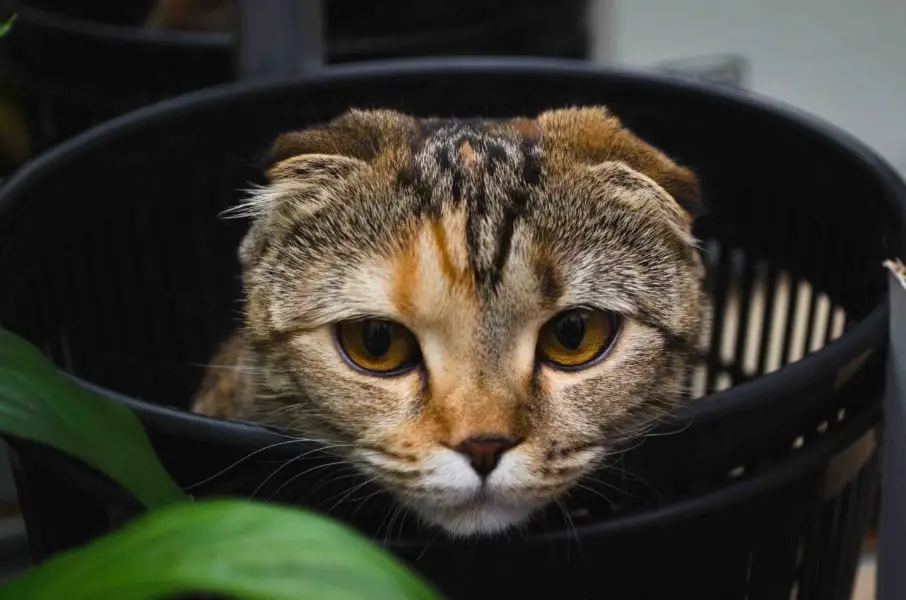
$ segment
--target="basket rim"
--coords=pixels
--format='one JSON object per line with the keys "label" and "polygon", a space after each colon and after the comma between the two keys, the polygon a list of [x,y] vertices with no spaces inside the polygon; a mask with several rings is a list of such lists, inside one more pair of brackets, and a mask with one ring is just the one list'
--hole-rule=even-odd
{"label": "basket rim", "polygon": [[[829,458],[838,457],[867,437],[872,436],[873,450],[857,465],[859,473],[880,450],[877,426],[881,420],[881,406],[874,406],[850,421],[832,435],[824,436],[798,451],[787,456],[785,460],[748,478],[658,506],[644,507],[630,513],[612,516],[570,528],[556,529],[531,534],[524,541],[530,544],[547,543],[553,541],[571,541],[575,536],[588,537],[631,534],[696,518],[704,514],[740,504],[753,497],[768,494],[810,473],[820,475],[823,464],[827,469]],[[129,494],[77,461],[71,465],[63,465],[64,469],[76,468],[78,478],[86,477],[91,478],[108,497],[129,498]],[[58,450],[10,436],[3,436],[12,448],[21,450],[21,443],[41,446],[43,454],[31,457],[46,464],[56,462],[55,458],[63,454]],[[418,536],[399,539],[389,544],[392,549],[403,550],[421,546],[424,540]],[[259,429],[258,433],[273,441],[281,438],[278,434]],[[238,432],[255,426],[231,421]],[[135,404],[135,399],[119,396],[128,405]],[[455,541],[447,544],[434,542],[439,546],[455,547]]]}
{"label": "basket rim", "polygon": [[[898,232],[906,230],[906,184],[893,168],[872,149],[852,135],[819,118],[775,100],[725,86],[710,85],[681,77],[638,69],[596,65],[578,59],[471,57],[381,60],[334,66],[302,79],[280,77],[222,84],[157,102],[94,127],[50,149],[14,173],[0,189],[0,216],[27,193],[33,184],[79,156],[83,152],[138,132],[149,131],[164,120],[264,94],[295,93],[308,89],[398,76],[479,75],[496,74],[508,76],[554,76],[566,81],[601,78],[696,98],[762,116],[767,116],[834,147],[855,164],[875,175],[883,191],[884,201],[895,211]],[[678,416],[706,423],[727,414],[755,409],[788,395],[791,391],[824,379],[869,352],[880,350],[886,342],[890,303],[886,295],[871,312],[837,339],[825,347],[771,373],[689,402]],[[140,413],[150,416],[173,432],[219,438],[246,435],[257,429],[131,398],[128,403]],[[106,388],[75,378],[91,387],[121,401],[127,397]],[[905,256],[906,243],[899,239],[896,251]]]}

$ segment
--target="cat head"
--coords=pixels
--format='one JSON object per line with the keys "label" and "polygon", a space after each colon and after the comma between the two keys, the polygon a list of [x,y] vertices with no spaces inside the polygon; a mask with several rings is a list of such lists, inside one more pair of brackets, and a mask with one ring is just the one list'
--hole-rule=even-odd
{"label": "cat head", "polygon": [[690,229],[700,203],[695,175],[629,132],[603,107],[547,111],[534,119],[475,121],[420,120],[391,111],[352,111],[323,126],[280,136],[265,163],[270,182],[237,209],[253,221],[240,249],[245,291],[245,341],[255,397],[249,418],[278,425],[293,433],[341,443],[347,457],[425,520],[458,535],[492,533],[521,522],[596,468],[619,444],[640,434],[682,401],[687,368],[703,328],[702,264]]}

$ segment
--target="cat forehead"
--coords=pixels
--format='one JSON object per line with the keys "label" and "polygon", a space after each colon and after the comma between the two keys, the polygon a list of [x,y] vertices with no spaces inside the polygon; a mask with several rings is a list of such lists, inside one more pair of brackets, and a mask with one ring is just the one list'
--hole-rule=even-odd
{"label": "cat forehead", "polygon": [[484,122],[441,121],[437,122],[422,122],[412,146],[409,180],[404,177],[400,187],[407,188],[415,203],[414,213],[429,215],[434,238],[442,231],[459,232],[464,238],[468,266],[478,284],[489,288],[498,285],[512,245],[513,236],[517,226],[526,222],[542,191],[543,156],[537,127],[527,126],[521,130],[516,127]]}
{"label": "cat forehead", "polygon": [[284,247],[283,259],[314,260],[342,259],[346,264],[377,256],[383,259],[395,254],[424,229],[461,244],[468,270],[480,286],[492,290],[498,285],[513,249],[513,238],[517,231],[524,232],[522,247],[561,245],[588,254],[609,246],[606,231],[649,225],[658,218],[645,214],[657,201],[644,202],[664,193],[652,180],[619,163],[596,169],[580,163],[564,169],[562,156],[553,169],[541,143],[540,135],[529,126],[522,130],[494,128],[492,123],[426,122],[403,154],[396,154],[395,160],[375,161],[340,178],[304,183],[304,179],[284,178],[262,193],[281,197],[281,208],[263,220],[248,245],[261,250]]}
{"label": "cat forehead", "polygon": [[[414,128],[382,141],[383,150],[379,155],[367,153],[368,163],[325,155],[310,155],[300,160],[285,159],[279,177],[250,204],[277,206],[264,218],[257,237],[268,237],[288,247],[294,256],[327,259],[338,253],[346,262],[377,255],[387,258],[425,227],[446,238],[462,237],[469,270],[483,287],[495,287],[508,257],[516,228],[529,222],[546,187],[544,157],[538,125],[528,119],[505,122],[447,120],[422,120]],[[247,246],[261,249],[273,246],[253,239]]]}
{"label": "cat forehead", "polygon": [[[406,257],[416,246],[428,244],[432,267],[475,283],[476,298],[494,298],[508,271],[523,270],[512,284],[534,286],[535,290],[556,291],[558,280],[576,281],[566,270],[585,277],[608,264],[610,273],[637,274],[632,263],[673,262],[691,238],[669,206],[669,195],[651,178],[619,160],[596,154],[593,162],[580,134],[564,135],[564,127],[541,129],[541,120],[480,121],[416,120],[394,114],[350,114],[343,126],[292,134],[275,146],[272,184],[250,206],[257,219],[240,252],[248,282],[263,289],[288,289],[303,279],[309,287],[319,281],[334,288],[360,269],[388,272],[386,266],[403,262],[393,273],[407,273]],[[371,130],[354,119],[381,125]]]}
{"label": "cat forehead", "polygon": [[413,177],[422,179],[424,183],[433,183],[448,177],[453,184],[451,191],[454,198],[463,199],[459,185],[465,180],[484,179],[485,184],[493,185],[496,178],[498,185],[537,184],[540,176],[542,157],[541,132],[536,122],[525,119],[510,122],[449,120],[435,120],[419,121],[410,146],[413,172]]}

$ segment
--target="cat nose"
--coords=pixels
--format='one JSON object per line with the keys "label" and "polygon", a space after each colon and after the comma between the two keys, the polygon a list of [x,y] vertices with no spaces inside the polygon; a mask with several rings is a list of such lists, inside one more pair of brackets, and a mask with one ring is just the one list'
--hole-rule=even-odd
{"label": "cat nose", "polygon": [[464,455],[469,459],[473,468],[480,477],[485,478],[496,468],[503,454],[518,444],[517,440],[503,436],[484,435],[468,438],[456,446],[455,450]]}

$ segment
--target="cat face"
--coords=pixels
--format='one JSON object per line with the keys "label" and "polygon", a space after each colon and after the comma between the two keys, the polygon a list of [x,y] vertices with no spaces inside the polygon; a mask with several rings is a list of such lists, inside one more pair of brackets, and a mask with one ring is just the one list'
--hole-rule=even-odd
{"label": "cat face", "polygon": [[689,229],[699,193],[693,175],[633,136],[602,108],[551,111],[536,118],[497,122],[422,121],[388,111],[353,111],[325,126],[282,136],[273,147],[269,168],[271,183],[238,209],[254,220],[240,252],[245,288],[244,372],[252,374],[246,418],[274,423],[293,433],[343,444],[347,457],[423,518],[455,535],[494,533],[521,522],[593,470],[620,443],[639,434],[681,401],[685,371],[703,327],[702,266]]}

